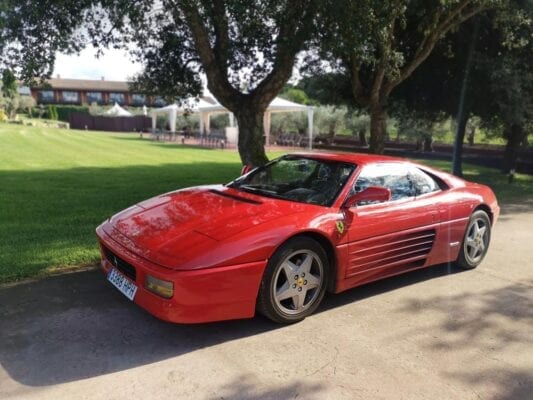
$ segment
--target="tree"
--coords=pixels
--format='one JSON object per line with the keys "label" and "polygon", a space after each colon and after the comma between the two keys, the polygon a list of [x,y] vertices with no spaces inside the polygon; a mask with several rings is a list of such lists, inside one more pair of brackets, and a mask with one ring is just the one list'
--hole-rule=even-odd
{"label": "tree", "polygon": [[1,88],[0,97],[2,97],[2,105],[5,107],[8,118],[14,118],[17,110],[19,106],[19,99],[20,97],[17,91],[17,87],[16,80],[14,75],[10,69],[4,69],[2,72]]}
{"label": "tree", "polygon": [[[501,8],[477,17],[478,21],[471,21],[461,26],[456,32],[440,42],[427,60],[393,95],[393,103],[401,102],[412,112],[437,115],[441,113],[452,117],[456,116],[461,90],[464,95],[464,106],[458,136],[454,146],[456,153],[454,171],[457,175],[461,175],[461,152],[464,136],[464,129],[471,116],[477,116],[482,126],[501,133],[507,141],[502,169],[506,172],[514,168],[519,147],[525,140],[533,118],[533,73],[530,69],[530,62],[533,51],[533,3],[520,0],[513,0]],[[467,86],[463,84],[465,68],[470,58],[471,71]],[[476,23],[479,24],[479,32],[475,35]],[[477,41],[475,47],[471,46],[473,40]],[[469,47],[475,50],[471,54]]]}
{"label": "tree", "polygon": [[370,116],[370,150],[376,153],[382,153],[384,149],[389,99],[393,90],[408,78],[429,56],[440,39],[473,16],[498,3],[491,0],[451,0],[445,1],[435,0],[425,1],[387,0],[342,0],[330,2],[329,12],[324,13],[321,44],[323,58],[333,60],[333,67],[349,78],[353,98],[359,107],[367,108]]}
{"label": "tree", "polygon": [[35,99],[31,96],[27,95],[22,95],[24,96],[20,96],[19,106],[19,110],[21,110],[27,113],[31,118],[32,116],[32,110],[36,105]]}
{"label": "tree", "polygon": [[136,79],[138,87],[161,93],[173,99],[177,96],[198,95],[201,89],[201,72],[207,76],[207,87],[220,103],[234,113],[239,126],[239,153],[244,164],[261,165],[267,161],[263,144],[263,113],[291,76],[297,54],[304,49],[314,29],[314,21],[318,8],[318,0],[265,0],[250,2],[239,0],[141,0],[134,2],[123,0],[82,0],[74,2],[47,0],[36,2],[28,0],[5,0],[5,11],[0,14],[0,44],[3,56],[17,65],[20,75],[26,78],[51,75],[56,50],[75,52],[90,44],[100,48],[110,47],[134,47],[132,54],[146,66],[143,74]]}
{"label": "tree", "polygon": [[[513,0],[508,6],[495,16],[490,38],[491,45],[487,45],[479,56],[483,80],[477,83],[475,94],[476,106],[475,113],[480,116],[484,125],[494,129],[500,128],[506,141],[506,145],[502,167],[504,174],[515,170],[520,146],[527,141],[527,137],[533,126],[533,72],[531,68],[531,54],[533,54],[533,3],[526,0]],[[487,97],[487,87],[489,92]]]}

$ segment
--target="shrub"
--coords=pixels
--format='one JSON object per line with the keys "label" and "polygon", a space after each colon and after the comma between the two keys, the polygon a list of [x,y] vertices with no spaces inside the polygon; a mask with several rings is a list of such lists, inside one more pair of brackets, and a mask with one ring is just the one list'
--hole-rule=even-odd
{"label": "shrub", "polygon": [[6,120],[8,119],[6,114],[4,110],[2,109],[0,109],[0,122],[8,121]]}
{"label": "shrub", "polygon": [[87,114],[89,114],[89,107],[87,106],[64,105],[63,105],[54,106],[56,107],[56,114],[57,118],[54,119],[56,119],[65,122],[69,122],[70,114],[73,112],[79,112]]}
{"label": "shrub", "polygon": [[56,106],[54,105],[48,105],[47,110],[47,118],[51,120],[56,120],[58,119],[57,110]]}

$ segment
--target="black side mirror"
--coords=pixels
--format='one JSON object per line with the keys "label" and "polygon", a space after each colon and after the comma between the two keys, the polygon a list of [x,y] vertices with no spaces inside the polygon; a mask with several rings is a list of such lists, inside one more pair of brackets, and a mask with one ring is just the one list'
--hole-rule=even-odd
{"label": "black side mirror", "polygon": [[344,203],[343,208],[350,208],[355,206],[359,203],[364,202],[382,202],[389,201],[391,197],[391,193],[390,189],[383,187],[375,186],[371,186],[358,193],[352,195],[348,197]]}

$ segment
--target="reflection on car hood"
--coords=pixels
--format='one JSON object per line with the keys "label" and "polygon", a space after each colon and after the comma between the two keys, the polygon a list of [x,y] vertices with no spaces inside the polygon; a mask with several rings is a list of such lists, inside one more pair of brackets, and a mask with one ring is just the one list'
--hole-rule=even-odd
{"label": "reflection on car hood", "polygon": [[189,189],[168,193],[140,203],[113,216],[110,221],[111,227],[127,238],[126,246],[142,250],[142,255],[159,264],[167,266],[186,261],[199,252],[208,251],[219,242],[252,227],[280,217],[287,214],[300,212],[309,207],[308,205],[255,196],[222,186],[210,186]]}

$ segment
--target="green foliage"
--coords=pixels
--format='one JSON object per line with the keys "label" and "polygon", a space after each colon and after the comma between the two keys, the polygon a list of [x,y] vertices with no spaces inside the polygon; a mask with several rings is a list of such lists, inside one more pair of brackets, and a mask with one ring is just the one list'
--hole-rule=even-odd
{"label": "green foliage", "polygon": [[82,113],[89,114],[89,107],[87,106],[65,105],[57,105],[56,107],[55,105],[56,118],[52,118],[52,119],[56,119],[60,121],[67,122],[69,122],[70,114],[73,112],[78,112]]}
{"label": "green foliage", "polygon": [[276,136],[282,133],[290,133],[305,132],[307,129],[307,114],[303,113],[273,113],[271,117],[271,131],[274,136]]}
{"label": "green foliage", "polygon": [[263,147],[261,114],[289,80],[299,53],[309,47],[316,28],[314,22],[319,10],[321,0],[273,0],[245,2],[238,0],[204,1],[200,0],[166,1],[145,0],[133,1],[120,0],[61,2],[54,0],[4,0],[1,4],[5,6],[0,15],[0,63],[16,65],[19,77],[25,80],[51,75],[56,52],[74,53],[89,45],[101,48],[121,48],[130,50],[135,59],[143,64],[144,69],[140,75],[135,77],[135,89],[147,93],[157,93],[170,100],[199,95],[202,90],[202,73],[207,77],[209,90],[221,104],[233,112],[239,123],[241,137],[246,146],[238,146],[244,164],[261,165],[268,161]]}
{"label": "green foliage", "polygon": [[2,78],[0,84],[0,105],[5,109],[8,119],[14,119],[16,115],[16,112],[19,107],[20,96],[17,91],[17,87],[16,80],[14,75],[10,69],[4,69],[2,72]]}
{"label": "green foliage", "polygon": [[27,112],[30,117],[32,116],[32,109],[35,107],[36,103],[33,97],[26,95],[22,95],[24,96],[20,96],[19,106],[18,107],[18,111]]}
{"label": "green foliage", "polygon": [[366,114],[354,112],[347,112],[345,116],[345,127],[349,130],[350,134],[354,136],[358,134],[362,131],[366,133],[369,131],[370,117]]}
{"label": "green foliage", "polygon": [[286,85],[280,93],[279,97],[299,104],[310,105],[319,105],[318,101],[310,99],[306,93],[302,88]]}
{"label": "green foliage", "polygon": [[345,126],[345,119],[347,112],[346,107],[324,106],[326,107],[320,107],[315,110],[314,118],[314,122],[315,132],[318,134],[323,134],[329,136],[334,136],[339,133]]}
{"label": "green foliage", "polygon": [[52,120],[57,120],[58,118],[57,109],[55,105],[48,105],[47,108],[47,113],[45,118]]}
{"label": "green foliage", "polygon": [[10,69],[4,69],[2,73],[2,91],[4,96],[10,98],[14,98],[17,94],[17,86],[16,79],[13,73]]}
{"label": "green foliage", "polygon": [[4,122],[7,121],[8,118],[4,110],[2,109],[0,109],[0,122]]}

